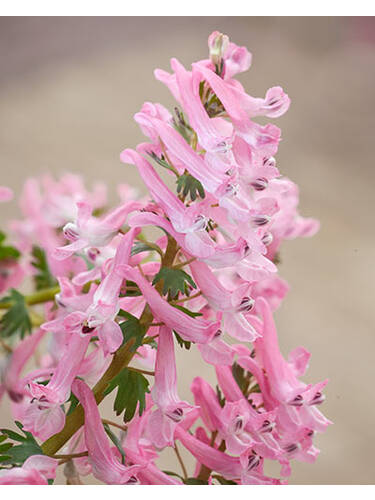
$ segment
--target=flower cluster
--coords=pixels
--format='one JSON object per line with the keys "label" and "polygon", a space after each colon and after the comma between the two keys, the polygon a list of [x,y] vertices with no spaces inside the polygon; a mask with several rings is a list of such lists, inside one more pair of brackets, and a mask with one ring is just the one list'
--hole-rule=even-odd
{"label": "flower cluster", "polygon": [[[298,186],[280,174],[275,159],[281,133],[274,124],[259,125],[255,117],[277,118],[287,111],[291,100],[280,86],[270,88],[263,99],[249,96],[234,75],[250,68],[252,54],[216,31],[209,36],[209,58],[186,68],[176,59],[171,60],[172,73],[157,69],[154,76],[168,87],[178,104],[172,114],[159,103],[146,102],[134,117],[149,141],[121,152],[122,163],[135,165],[150,195],[142,199],[127,185],[118,186],[120,201],[118,208],[108,209],[105,187],[98,184],[89,192],[78,177],[66,174],[57,181],[49,177],[27,180],[21,198],[22,219],[10,223],[13,245],[5,244],[5,233],[0,237],[0,339],[2,352],[0,397],[10,399],[15,422],[24,435],[3,428],[0,438],[0,484],[45,484],[53,482],[57,465],[63,463],[67,484],[78,484],[90,473],[106,484],[284,484],[291,473],[291,460],[314,462],[318,453],[312,442],[316,432],[323,432],[330,423],[317,408],[324,400],[323,389],[327,381],[309,385],[301,381],[311,356],[302,346],[291,352],[287,360],[280,351],[273,315],[289,289],[287,283],[277,274],[278,253],[283,240],[315,234],[319,222],[298,215]],[[183,402],[178,395],[175,350],[181,348],[188,359],[192,343],[216,375],[217,383],[212,386],[191,368],[191,399]],[[160,469],[156,461],[166,447],[173,447],[181,467],[172,473]],[[98,404],[115,390],[114,412],[124,421],[102,419]],[[195,459],[195,469],[188,471],[177,448],[181,444]],[[263,471],[267,459],[279,463],[279,477],[270,477]],[[11,199],[11,191],[0,187],[0,202]],[[33,291],[25,295],[14,287],[32,287]]]}

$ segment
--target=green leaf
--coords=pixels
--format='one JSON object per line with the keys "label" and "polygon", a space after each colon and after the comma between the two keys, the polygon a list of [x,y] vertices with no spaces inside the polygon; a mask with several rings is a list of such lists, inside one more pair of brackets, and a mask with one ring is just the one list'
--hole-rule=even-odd
{"label": "green leaf", "polygon": [[177,192],[180,193],[185,197],[189,195],[191,200],[194,202],[199,195],[202,199],[205,198],[205,192],[201,182],[188,173],[185,173],[179,177],[177,181]]}
{"label": "green leaf", "polygon": [[0,429],[0,431],[3,435],[1,437],[3,442],[3,440],[4,440],[8,438],[13,440],[16,441],[23,442],[25,439],[25,437],[9,429]]}
{"label": "green leaf", "polygon": [[123,334],[124,339],[123,344],[126,344],[129,340],[134,339],[134,343],[130,349],[133,353],[141,345],[146,332],[145,326],[140,323],[139,319],[134,316],[126,311],[120,310],[118,314],[123,317],[127,320],[119,324]]}
{"label": "green leaf", "polygon": [[173,172],[174,173],[176,173],[174,169],[169,164],[165,159],[163,155],[162,155],[160,159],[154,152],[148,153],[148,155],[159,165]]}
{"label": "green leaf", "polygon": [[176,477],[180,479],[182,481],[183,481],[183,477],[179,474],[176,473],[172,471],[167,470],[163,470],[162,472],[170,476]]}
{"label": "green leaf", "polygon": [[7,297],[3,298],[1,302],[10,302],[12,305],[1,319],[0,322],[0,337],[7,338],[14,334],[19,334],[22,339],[26,333],[31,333],[32,326],[26,305],[24,296],[14,289],[10,289],[10,293]]}
{"label": "green leaf", "polygon": [[225,398],[222,393],[218,385],[216,385],[216,390],[217,398],[219,403],[222,408],[225,406]]}
{"label": "green leaf", "polygon": [[181,348],[184,348],[188,350],[191,348],[191,342],[189,341],[187,341],[181,338],[179,334],[174,330],[173,331],[177,341]]}
{"label": "green leaf", "polygon": [[1,429],[0,431],[3,437],[4,436],[20,443],[16,445],[13,443],[5,443],[0,445],[0,462],[7,465],[21,466],[28,457],[37,454],[43,454],[42,450],[30,432],[24,431],[21,422],[15,422],[18,428],[22,430],[24,436],[9,429]]}
{"label": "green leaf", "polygon": [[191,276],[181,269],[175,269],[164,267],[163,266],[155,276],[152,283],[154,286],[158,281],[163,281],[163,285],[162,292],[165,296],[168,292],[173,300],[178,297],[179,292],[188,296],[190,292],[189,284],[193,288],[197,288]]}
{"label": "green leaf", "polygon": [[78,406],[79,402],[78,398],[71,392],[70,398],[68,399],[66,403],[70,403],[69,409],[68,410],[66,414],[68,416],[72,413],[77,406]]}
{"label": "green leaf", "polygon": [[117,387],[117,392],[114,404],[114,410],[118,416],[124,412],[124,422],[129,422],[134,416],[138,405],[139,416],[140,414],[141,416],[145,408],[145,395],[149,390],[149,381],[140,373],[124,368],[121,372],[110,381],[104,393],[106,395],[112,392]]}
{"label": "green leaf", "polygon": [[15,247],[8,245],[3,245],[4,240],[5,242],[6,236],[4,232],[0,231],[0,260],[7,259],[12,259],[14,260],[19,258],[20,257],[20,253]]}
{"label": "green leaf", "polygon": [[125,452],[122,446],[120,441],[117,437],[112,431],[107,423],[104,423],[104,428],[108,436],[111,440],[118,450],[121,456],[121,461],[124,466],[126,457]]}
{"label": "green leaf", "polygon": [[155,244],[152,244],[141,241],[136,241],[133,245],[131,252],[132,257],[133,256],[140,253],[148,251],[157,251],[162,257],[163,253],[159,246]]}
{"label": "green leaf", "polygon": [[173,118],[173,125],[175,129],[179,132],[186,141],[189,145],[190,144],[192,135],[195,133],[189,124],[183,112],[181,111],[176,107],[174,109],[177,118]]}
{"label": "green leaf", "polygon": [[222,485],[237,485],[239,484],[233,481],[229,480],[228,480],[223,477],[219,475],[214,475],[211,477],[215,479]]}
{"label": "green leaf", "polygon": [[188,309],[179,304],[170,304],[174,307],[178,309],[183,312],[189,316],[193,318],[198,317],[203,315],[202,313],[191,311]]}
{"label": "green leaf", "polygon": [[253,375],[249,372],[245,370],[235,361],[232,366],[232,374],[236,381],[244,396],[247,397],[252,393],[256,392],[260,392],[260,389],[257,383],[254,387],[254,385],[250,388],[254,380]]}
{"label": "green leaf", "polygon": [[208,485],[208,482],[197,478],[192,477],[190,478],[184,479],[183,481],[185,485]]}
{"label": "green leaf", "polygon": [[0,455],[4,455],[4,453],[10,449],[13,445],[13,443],[5,443],[1,445],[0,446]]}
{"label": "green leaf", "polygon": [[33,259],[31,263],[37,272],[33,277],[36,289],[38,290],[55,286],[57,282],[50,272],[48,264],[44,250],[38,246],[33,246],[32,251],[32,255]]}

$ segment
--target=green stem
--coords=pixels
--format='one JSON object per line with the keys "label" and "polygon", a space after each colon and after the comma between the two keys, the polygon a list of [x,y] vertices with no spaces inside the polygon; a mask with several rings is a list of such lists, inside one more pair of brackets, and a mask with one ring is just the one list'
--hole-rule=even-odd
{"label": "green stem", "polygon": [[[25,296],[25,301],[27,305],[34,305],[39,304],[53,300],[56,294],[60,292],[59,285],[54,287],[40,290],[32,294]],[[0,302],[0,309],[8,309],[13,306],[12,302]]]}
{"label": "green stem", "polygon": [[155,376],[155,372],[153,371],[151,371],[140,369],[133,367],[128,367],[128,371],[129,370],[139,373],[152,376]]}

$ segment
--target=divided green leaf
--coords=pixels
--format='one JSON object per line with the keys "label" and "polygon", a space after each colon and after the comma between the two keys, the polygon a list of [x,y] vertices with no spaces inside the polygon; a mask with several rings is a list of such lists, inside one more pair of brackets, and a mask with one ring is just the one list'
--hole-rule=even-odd
{"label": "divided green leaf", "polygon": [[165,159],[163,155],[162,155],[160,159],[154,152],[148,153],[148,155],[159,165],[175,173],[174,169],[171,167]]}
{"label": "divided green leaf", "polygon": [[188,173],[185,173],[179,177],[177,181],[177,192],[182,194],[184,197],[189,196],[192,201],[196,200],[199,195],[202,199],[205,198],[205,192],[201,182],[194,177]]}
{"label": "divided green leaf", "polygon": [[33,277],[36,288],[38,290],[45,288],[49,288],[55,286],[57,282],[50,272],[45,253],[43,249],[35,245],[32,249],[32,255],[33,259],[31,263],[37,272]]}
{"label": "divided green leaf", "polygon": [[192,135],[195,134],[193,130],[187,121],[187,120],[183,112],[178,109],[176,106],[174,109],[177,118],[173,118],[173,125],[174,127],[189,144],[190,144]]}
{"label": "divided green leaf", "polygon": [[244,369],[235,361],[232,366],[232,374],[236,381],[244,396],[247,397],[254,392],[260,392],[260,389],[258,385],[259,384],[253,385],[254,379],[252,374]]}
{"label": "divided green leaf", "polygon": [[175,337],[178,343],[181,348],[184,348],[188,350],[191,348],[191,342],[189,341],[187,341],[181,338],[179,334],[174,330],[173,330]]}
{"label": "divided green leaf", "polygon": [[[0,429],[0,453],[0,460],[1,464],[6,465],[21,466],[27,458],[33,455],[39,454],[40,455],[44,453],[31,433],[23,430],[23,425],[19,422],[15,422],[18,428],[22,431],[23,435],[9,429]],[[16,444],[11,442],[3,443],[8,439],[15,441],[21,444]]]}
{"label": "divided green leaf", "polygon": [[191,287],[197,289],[196,285],[190,275],[189,275],[184,271],[180,269],[175,269],[164,267],[163,266],[155,276],[152,283],[154,286],[158,281],[163,281],[163,287],[162,292],[164,296],[169,292],[172,299],[177,298],[179,292],[185,295],[189,295]]}
{"label": "divided green leaf", "polygon": [[124,422],[129,422],[135,416],[137,405],[139,414],[141,416],[145,408],[145,395],[149,390],[149,382],[141,373],[125,368],[112,379],[104,393],[106,395],[110,393],[117,388],[117,392],[114,404],[114,410],[118,416],[124,412]]}
{"label": "divided green leaf", "polygon": [[18,259],[20,256],[20,252],[14,247],[9,245],[5,245],[3,244],[6,238],[6,234],[1,231],[0,232],[0,260],[10,259],[11,260]]}
{"label": "divided green leaf", "polygon": [[26,333],[31,333],[32,326],[25,301],[25,299],[23,295],[14,289],[11,289],[9,295],[3,298],[0,302],[10,303],[11,306],[0,320],[0,337],[7,338],[14,334],[19,334],[22,339]]}
{"label": "divided green leaf", "polygon": [[119,325],[122,331],[124,338],[123,344],[128,342],[129,340],[134,339],[134,342],[131,348],[132,353],[141,345],[146,332],[145,326],[140,323],[139,319],[134,316],[126,311],[120,310],[118,315],[127,319]]}

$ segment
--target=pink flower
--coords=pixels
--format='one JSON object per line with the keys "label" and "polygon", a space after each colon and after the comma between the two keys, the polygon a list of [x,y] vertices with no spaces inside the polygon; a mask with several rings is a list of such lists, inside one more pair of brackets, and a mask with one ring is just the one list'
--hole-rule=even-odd
{"label": "pink flower", "polygon": [[214,242],[209,237],[206,230],[208,219],[204,214],[205,210],[204,203],[195,204],[190,207],[186,207],[170,190],[163,182],[150,164],[135,151],[128,149],[121,152],[121,160],[126,163],[132,163],[136,165],[142,178],[149,190],[152,197],[158,204],[169,218],[175,231],[180,234],[181,242],[186,249],[192,254],[203,258],[207,256],[207,250],[211,255],[214,251]]}
{"label": "pink flower", "polygon": [[207,81],[223,105],[233,124],[237,132],[251,147],[259,149],[265,157],[270,156],[276,153],[280,136],[280,131],[276,126],[269,124],[265,126],[261,126],[251,121],[244,107],[244,98],[246,101],[246,95],[229,85],[211,70],[201,64],[193,64],[193,69],[196,68],[201,74],[203,79]]}
{"label": "pink flower", "polygon": [[161,449],[169,445],[173,445],[173,436],[175,427],[177,423],[183,420],[185,412],[192,408],[187,402],[180,400],[177,393],[177,380],[175,358],[173,336],[173,332],[167,326],[162,326],[159,330],[158,344],[155,368],[155,382],[151,393],[153,401],[157,404],[158,409],[152,413],[148,421],[150,437],[157,448]]}
{"label": "pink flower", "polygon": [[117,233],[118,229],[123,225],[129,213],[142,207],[138,202],[130,202],[121,206],[101,219],[92,216],[92,206],[86,202],[77,202],[78,212],[77,219],[75,223],[70,222],[65,225],[63,231],[66,238],[72,242],[66,246],[56,248],[54,254],[55,258],[62,260],[67,258],[76,252],[78,252],[88,247],[102,247],[108,244]]}
{"label": "pink flower", "polygon": [[7,470],[5,469],[0,471],[0,485],[48,485],[48,479],[54,479],[56,475],[56,469],[58,464],[56,459],[43,455],[33,455],[27,458],[22,467],[17,467]]}
{"label": "pink flower", "polygon": [[191,318],[178,309],[172,306],[159,295],[159,294],[139,272],[129,266],[122,266],[122,270],[127,278],[136,282],[155,317],[164,322],[166,326],[174,330],[182,336],[185,340],[203,344],[208,342],[218,333],[219,327],[219,322],[209,322],[199,318]]}
{"label": "pink flower", "polygon": [[140,112],[135,115],[136,122],[141,125],[145,125],[153,130],[155,130],[165,145],[171,156],[176,158],[181,162],[191,175],[200,181],[205,189],[210,193],[214,193],[222,186],[229,182],[229,177],[224,173],[220,175],[214,168],[209,166],[187,143],[177,131],[168,124],[165,123],[161,120]]}
{"label": "pink flower", "polygon": [[63,355],[52,376],[52,377],[46,386],[32,382],[28,383],[32,399],[25,411],[22,421],[25,429],[31,432],[36,436],[42,439],[47,439],[54,434],[58,432],[63,428],[65,421],[65,414],[61,406],[69,397],[72,383],[78,372],[82,361],[90,341],[90,335],[86,335],[72,334],[68,348]]}
{"label": "pink flower", "polygon": [[[305,350],[294,351],[291,358],[292,364],[285,361],[279,350],[276,330],[269,305],[262,297],[257,300],[257,307],[263,318],[263,334],[255,343],[256,354],[268,377],[262,381],[263,376],[258,376],[258,382],[264,384],[262,391],[267,409],[278,408],[278,420],[280,428],[288,432],[293,432],[302,427],[322,432],[331,422],[323,416],[316,406],[323,402],[322,390],[328,381],[312,385],[307,385],[297,379],[297,374],[304,372],[309,356]],[[249,366],[249,359],[245,358],[244,362]]]}
{"label": "pink flower", "polygon": [[194,261],[190,265],[194,280],[207,300],[209,305],[215,310],[223,312],[223,325],[225,330],[232,336],[240,340],[247,341],[253,341],[258,335],[252,326],[245,318],[244,313],[249,312],[253,307],[255,301],[245,293],[248,288],[248,284],[235,292],[229,292],[223,287],[207,265],[202,262]]}
{"label": "pink flower", "polygon": [[240,458],[231,456],[218,450],[199,440],[178,426],[175,431],[175,435],[190,452],[197,459],[199,463],[220,474],[227,479],[232,480],[240,480],[242,484],[280,484],[279,480],[267,477],[263,475],[262,466],[259,456],[251,452],[245,455]]}
{"label": "pink flower", "polygon": [[108,441],[100,416],[93,393],[83,381],[78,379],[74,381],[72,388],[84,409],[85,415],[85,420],[84,429],[86,446],[89,454],[89,460],[92,466],[93,475],[107,484],[132,484],[136,480],[136,476],[141,466],[135,465],[129,466],[123,465],[115,458]]}
{"label": "pink flower", "polygon": [[244,47],[240,47],[233,43],[229,43],[229,44],[225,51],[224,56],[224,79],[230,79],[235,75],[239,73],[247,71],[251,67],[252,56],[250,52]]}
{"label": "pink flower", "polygon": [[20,342],[9,356],[2,378],[2,383],[12,401],[16,402],[20,402],[27,393],[20,380],[21,373],[24,367],[35,351],[36,348],[46,333],[40,329],[26,337]]}

